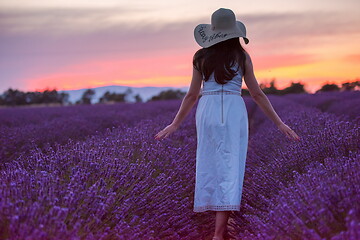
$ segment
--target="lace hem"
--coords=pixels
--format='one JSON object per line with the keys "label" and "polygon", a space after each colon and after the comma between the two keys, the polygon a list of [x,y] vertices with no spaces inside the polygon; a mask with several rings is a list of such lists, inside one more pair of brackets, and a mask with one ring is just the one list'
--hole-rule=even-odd
{"label": "lace hem", "polygon": [[194,207],[193,211],[196,212],[202,212],[210,210],[213,211],[240,211],[240,205],[208,205],[204,206],[198,206]]}

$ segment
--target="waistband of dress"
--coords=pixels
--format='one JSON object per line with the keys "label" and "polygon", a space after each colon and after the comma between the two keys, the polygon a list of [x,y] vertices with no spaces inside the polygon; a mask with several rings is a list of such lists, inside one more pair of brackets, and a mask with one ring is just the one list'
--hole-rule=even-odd
{"label": "waistband of dress", "polygon": [[225,94],[229,94],[240,95],[241,97],[241,92],[237,91],[224,91],[218,90],[220,91],[204,91],[200,94],[203,95],[221,95],[222,93]]}

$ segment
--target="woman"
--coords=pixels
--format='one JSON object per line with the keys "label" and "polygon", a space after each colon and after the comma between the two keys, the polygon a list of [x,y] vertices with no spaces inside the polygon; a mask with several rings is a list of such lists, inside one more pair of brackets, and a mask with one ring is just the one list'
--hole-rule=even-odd
{"label": "woman", "polygon": [[241,21],[236,21],[235,14],[229,9],[220,8],[212,14],[211,24],[199,24],[194,31],[195,40],[202,48],[195,53],[193,61],[193,73],[192,80],[189,90],[183,100],[179,110],[172,123],[155,135],[155,140],[164,139],[177,129],[197,101],[201,86],[203,82],[202,96],[199,100],[196,112],[197,145],[196,162],[196,176],[194,206],[194,212],[202,212],[210,210],[216,212],[216,222],[214,240],[222,240],[226,229],[230,211],[239,211],[244,175],[248,141],[248,122],[246,106],[241,95],[242,79],[243,77],[252,98],[263,111],[289,139],[300,140],[299,136],[288,126],[283,123],[273,108],[267,97],[260,88],[253,71],[253,67],[250,55],[244,50],[239,41],[240,36],[248,43],[245,26]]}

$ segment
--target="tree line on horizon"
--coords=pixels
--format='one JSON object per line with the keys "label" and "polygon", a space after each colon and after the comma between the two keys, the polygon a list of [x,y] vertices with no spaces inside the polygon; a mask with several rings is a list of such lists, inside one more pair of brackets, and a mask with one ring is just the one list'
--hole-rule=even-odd
{"label": "tree line on horizon", "polygon": [[[11,106],[43,104],[73,105],[69,100],[69,93],[59,93],[56,89],[52,90],[47,89],[42,92],[24,92],[10,88],[0,95],[0,105]],[[304,85],[300,82],[291,82],[290,86],[283,89],[277,89],[275,85],[275,79],[272,79],[268,84],[260,83],[259,85],[265,94],[284,95],[292,93],[309,93],[304,89]],[[124,93],[106,92],[99,99],[98,104],[120,103],[121,102],[125,103],[130,102],[128,98],[133,93],[130,87]],[[358,79],[353,80],[355,81],[342,83],[341,85],[327,83],[315,92],[344,91],[353,91],[360,86],[360,80]],[[182,99],[187,93],[180,90],[173,90],[169,89],[161,92],[147,101],[178,99]],[[75,105],[80,104],[92,104],[92,100],[95,94],[94,89],[87,89],[82,95],[80,99],[75,102]],[[135,102],[143,102],[143,100],[138,93],[134,98]],[[250,94],[247,89],[242,89],[242,96],[249,96]]]}

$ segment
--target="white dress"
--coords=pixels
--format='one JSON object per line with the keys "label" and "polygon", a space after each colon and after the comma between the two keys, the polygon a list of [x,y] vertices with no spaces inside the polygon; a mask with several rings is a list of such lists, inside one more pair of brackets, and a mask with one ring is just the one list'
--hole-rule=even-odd
{"label": "white dress", "polygon": [[202,94],[199,100],[196,111],[197,150],[196,155],[196,177],[194,197],[194,212],[203,212],[208,210],[217,211],[240,211],[240,206],[243,184],[248,143],[248,117],[245,103],[241,95],[242,79],[242,73],[240,67],[236,76],[225,84],[218,84],[214,78],[214,74],[211,75],[208,81],[203,81]]}

